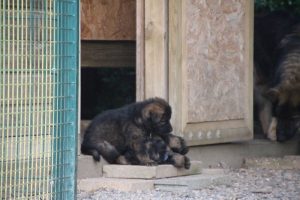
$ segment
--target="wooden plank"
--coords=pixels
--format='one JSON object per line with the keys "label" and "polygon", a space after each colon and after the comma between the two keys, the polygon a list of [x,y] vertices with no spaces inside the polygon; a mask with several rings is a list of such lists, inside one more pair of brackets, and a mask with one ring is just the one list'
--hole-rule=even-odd
{"label": "wooden plank", "polygon": [[88,40],[135,40],[136,22],[135,23],[136,7],[136,1],[134,0],[81,0],[81,39]]}
{"label": "wooden plank", "polygon": [[135,57],[135,41],[81,41],[81,66],[84,67],[135,67],[136,62]]}
{"label": "wooden plank", "polygon": [[135,42],[131,41],[81,41],[81,66],[84,67],[135,67]]}
{"label": "wooden plank", "polygon": [[145,99],[145,1],[143,0],[138,0],[136,3],[137,14],[136,21],[136,73],[136,99],[137,101],[141,101]]}
{"label": "wooden plank", "polygon": [[245,62],[246,66],[248,66],[245,71],[245,75],[246,83],[248,83],[247,87],[245,92],[248,94],[248,98],[245,99],[246,111],[244,112],[249,113],[245,116],[246,124],[247,122],[247,127],[249,127],[251,132],[253,133],[254,126],[253,123],[253,106],[254,106],[252,97],[254,96],[253,91],[253,63],[254,51],[253,47],[254,41],[254,2],[250,1],[246,2],[245,22],[245,26],[244,37],[246,38],[245,43],[245,47],[246,51],[244,57],[245,55]]}
{"label": "wooden plank", "polygon": [[168,87],[168,77],[167,68],[168,64],[167,49],[168,42],[167,31],[167,5],[168,0],[145,0],[145,8],[147,8],[145,11],[145,97],[147,98],[156,96],[168,99],[167,91]]}
{"label": "wooden plank", "polygon": [[171,118],[174,130],[174,134],[182,136],[183,129],[185,125],[185,114],[183,106],[184,106],[184,96],[183,92],[186,92],[182,89],[184,80],[183,73],[184,73],[183,66],[183,44],[182,46],[183,40],[183,25],[182,4],[182,0],[174,0],[169,2],[169,65],[173,67],[169,67],[169,76],[171,77],[169,80],[169,102],[172,107],[172,118]]}

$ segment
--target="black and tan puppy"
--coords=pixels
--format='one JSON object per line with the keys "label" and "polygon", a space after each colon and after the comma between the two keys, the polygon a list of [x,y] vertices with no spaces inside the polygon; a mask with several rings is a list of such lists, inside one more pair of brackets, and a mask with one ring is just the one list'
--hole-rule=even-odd
{"label": "black and tan puppy", "polygon": [[[157,161],[153,160],[149,155],[149,150],[144,149],[147,142],[144,142],[149,138],[151,138],[156,135],[159,136],[165,140],[167,145],[176,140],[171,148],[181,152],[177,153],[187,153],[187,148],[182,138],[171,135],[172,127],[170,123],[171,113],[171,108],[167,102],[160,98],[153,98],[144,101],[131,104],[118,109],[110,110],[102,113],[95,117],[87,129],[81,146],[81,151],[83,154],[92,155],[95,160],[99,161],[101,156],[110,163],[123,164],[130,164],[137,161],[129,159],[133,156],[124,156],[127,154],[135,156],[141,165],[150,165],[157,164]],[[178,146],[179,144],[183,146]]]}
{"label": "black and tan puppy", "polygon": [[135,152],[131,150],[128,150],[124,155],[126,160],[131,162],[130,163],[130,164],[137,165],[143,165],[144,162],[142,157],[139,157],[139,155],[147,155],[146,159],[150,158],[153,162],[152,165],[165,164],[171,164],[179,168],[183,168],[189,169],[190,165],[190,161],[189,158],[182,154],[174,152],[160,136],[154,136],[150,138],[146,138],[143,143],[139,144],[141,145],[139,152]]}

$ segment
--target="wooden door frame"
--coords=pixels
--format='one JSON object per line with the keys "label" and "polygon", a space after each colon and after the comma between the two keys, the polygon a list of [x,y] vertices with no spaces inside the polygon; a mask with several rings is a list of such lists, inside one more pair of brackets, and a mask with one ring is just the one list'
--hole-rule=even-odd
{"label": "wooden door frame", "polygon": [[136,83],[137,87],[136,96],[137,101],[143,100],[147,98],[157,96],[168,100],[168,4],[169,0],[136,0],[136,22],[137,26],[136,39]]}
{"label": "wooden door frame", "polygon": [[[244,37],[249,39],[245,41],[245,47],[246,51],[245,55],[246,65],[249,66],[245,71],[246,97],[244,102],[246,115],[244,119],[227,121],[203,122],[197,124],[187,123],[187,113],[186,84],[186,75],[183,66],[185,66],[186,51],[184,42],[185,33],[183,27],[185,23],[184,0],[166,0],[162,1],[158,0],[139,0],[137,3],[137,62],[136,66],[137,74],[137,100],[142,100],[148,97],[152,94],[156,94],[167,99],[173,108],[172,121],[175,134],[182,136],[187,140],[189,145],[220,143],[248,140],[253,138],[253,32],[254,10],[254,3],[251,1],[247,1],[245,21],[245,26]],[[147,62],[147,58],[152,58],[147,53],[147,48],[165,48],[160,50],[168,53],[167,55],[161,54],[160,58],[152,59],[152,62]],[[162,6],[167,6],[167,16],[165,15],[159,19],[153,19],[151,18],[157,11],[162,9]],[[163,72],[167,69],[167,73],[159,77],[153,75],[152,71],[158,71]],[[147,80],[150,76],[151,80],[153,88],[147,88]],[[167,82],[167,89],[159,87],[162,82]],[[157,29],[157,26],[161,26],[164,24],[169,26],[164,29]],[[149,9],[148,1],[152,2],[152,7]],[[154,30],[159,37],[154,38]]]}

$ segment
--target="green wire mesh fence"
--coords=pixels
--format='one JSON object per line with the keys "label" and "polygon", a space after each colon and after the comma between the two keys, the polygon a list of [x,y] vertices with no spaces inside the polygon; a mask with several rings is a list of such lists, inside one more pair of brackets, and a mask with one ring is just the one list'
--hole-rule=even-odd
{"label": "green wire mesh fence", "polygon": [[78,10],[79,0],[1,0],[0,5],[0,128],[0,199],[74,199],[76,194],[76,175],[77,113],[78,67]]}

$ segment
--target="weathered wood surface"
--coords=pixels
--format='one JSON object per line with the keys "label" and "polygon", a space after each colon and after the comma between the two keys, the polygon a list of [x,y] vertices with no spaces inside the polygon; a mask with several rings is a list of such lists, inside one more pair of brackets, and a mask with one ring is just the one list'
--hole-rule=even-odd
{"label": "weathered wood surface", "polygon": [[168,84],[167,80],[168,72],[167,66],[168,64],[167,51],[168,53],[167,32],[167,21],[168,17],[167,14],[168,4],[166,0],[145,0],[145,8],[147,8],[145,11],[145,98],[156,96],[162,97],[166,99],[168,98],[167,92]]}
{"label": "weathered wood surface", "polygon": [[174,113],[173,117],[174,131],[177,134],[182,134],[187,139],[189,144],[193,145],[215,143],[245,140],[252,138],[252,74],[251,50],[253,13],[253,3],[240,0],[220,1],[214,1],[178,0],[170,2],[169,12],[170,16],[169,26],[169,40],[170,44],[169,55],[170,68],[169,83],[170,102],[173,107]]}
{"label": "weathered wood surface", "polygon": [[135,41],[82,41],[81,46],[81,66],[84,67],[135,67],[136,62],[135,59]]}
{"label": "weathered wood surface", "polygon": [[86,40],[135,40],[136,28],[136,23],[135,19],[136,13],[136,0],[81,0],[81,39]]}
{"label": "weathered wood surface", "polygon": [[140,101],[145,99],[145,34],[144,30],[145,24],[145,2],[142,0],[138,0],[136,3],[136,23],[137,21],[136,28],[136,101]]}
{"label": "weathered wood surface", "polygon": [[[173,0],[164,5],[164,1],[157,2],[144,0],[145,17],[144,30],[144,49],[145,63],[144,67],[145,85],[144,89],[145,97],[154,96],[161,96],[168,99],[173,109],[172,122],[174,129],[174,134],[181,135],[192,145],[231,142],[251,139],[253,135],[252,114],[253,103],[252,98],[252,60],[253,14],[253,2],[240,0],[220,1],[190,0]],[[160,13],[160,19],[155,18]],[[138,55],[144,53],[137,51]],[[168,17],[165,17],[166,12]]]}

